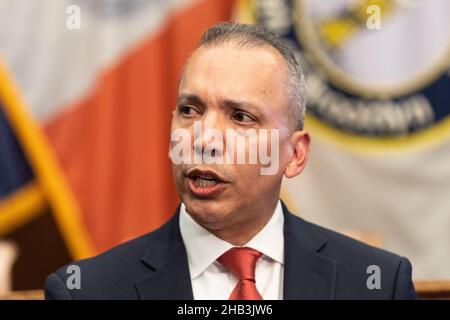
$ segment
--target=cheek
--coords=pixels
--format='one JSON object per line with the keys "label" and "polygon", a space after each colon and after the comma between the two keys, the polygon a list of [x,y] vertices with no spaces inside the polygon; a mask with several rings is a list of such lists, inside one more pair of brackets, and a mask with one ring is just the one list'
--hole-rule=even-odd
{"label": "cheek", "polygon": [[178,112],[174,111],[172,116],[171,125],[171,131],[172,131],[178,127],[179,127],[177,119],[177,113]]}
{"label": "cheek", "polygon": [[177,186],[177,188],[182,186],[183,178],[181,167],[181,165],[173,165],[172,163],[172,173],[175,185]]}
{"label": "cheek", "polygon": [[236,192],[240,194],[244,194],[248,195],[250,194],[257,193],[269,187],[271,179],[267,179],[268,176],[261,175],[261,166],[255,165],[246,164],[244,165],[235,165],[236,175],[238,177],[236,185]]}

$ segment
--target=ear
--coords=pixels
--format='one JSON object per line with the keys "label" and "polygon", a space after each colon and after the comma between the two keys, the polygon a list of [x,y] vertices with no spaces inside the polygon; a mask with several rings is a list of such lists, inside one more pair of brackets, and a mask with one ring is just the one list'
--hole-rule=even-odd
{"label": "ear", "polygon": [[310,137],[308,133],[304,131],[296,131],[291,137],[289,141],[290,148],[292,148],[292,152],[290,156],[286,167],[284,173],[287,178],[292,178],[300,174],[306,165],[309,156],[310,150]]}

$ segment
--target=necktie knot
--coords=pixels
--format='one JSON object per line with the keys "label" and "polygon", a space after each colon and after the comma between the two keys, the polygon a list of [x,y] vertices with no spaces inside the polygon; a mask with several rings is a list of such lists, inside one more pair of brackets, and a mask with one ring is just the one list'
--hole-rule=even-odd
{"label": "necktie knot", "polygon": [[256,264],[262,253],[254,249],[247,247],[234,247],[226,252],[216,260],[224,266],[238,279],[238,284],[229,299],[262,299],[256,288],[255,283],[255,272]]}
{"label": "necktie knot", "polygon": [[239,280],[246,280],[255,281],[255,275],[256,261],[260,258],[262,254],[258,251],[254,249],[247,247],[234,247],[229,250],[219,257],[218,261],[223,265]]}

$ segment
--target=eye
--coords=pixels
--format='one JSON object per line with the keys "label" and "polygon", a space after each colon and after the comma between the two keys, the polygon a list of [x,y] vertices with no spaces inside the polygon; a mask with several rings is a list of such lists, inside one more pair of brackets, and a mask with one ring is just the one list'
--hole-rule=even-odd
{"label": "eye", "polygon": [[182,116],[191,117],[198,113],[197,112],[192,106],[184,105],[180,105],[179,104],[178,109],[179,114],[184,115]]}
{"label": "eye", "polygon": [[238,111],[233,114],[232,119],[238,122],[243,123],[250,123],[256,121],[253,117],[243,112],[239,111]]}

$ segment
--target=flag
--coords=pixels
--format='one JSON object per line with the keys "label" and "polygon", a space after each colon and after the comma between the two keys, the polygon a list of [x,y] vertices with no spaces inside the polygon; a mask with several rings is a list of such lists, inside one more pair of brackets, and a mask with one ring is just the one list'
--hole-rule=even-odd
{"label": "flag", "polygon": [[282,196],[290,208],[308,220],[343,232],[375,235],[379,246],[410,258],[414,267],[413,276],[417,279],[450,278],[450,201],[450,21],[447,14],[450,10],[450,2],[443,0],[419,1],[386,1],[382,0],[338,1],[313,0],[283,1],[261,1],[247,1],[247,19],[281,35],[298,55],[306,75],[308,107],[306,126],[312,137],[312,150],[306,169],[300,176],[283,181]]}
{"label": "flag", "polygon": [[72,259],[79,259],[95,255],[123,242],[157,228],[172,215],[178,203],[171,173],[171,164],[168,156],[170,137],[170,121],[176,101],[178,78],[183,65],[204,31],[217,22],[231,19],[234,1],[182,0],[108,0],[86,1],[19,0],[0,2],[0,178],[0,236],[6,237],[28,221],[45,206],[49,207]]}

